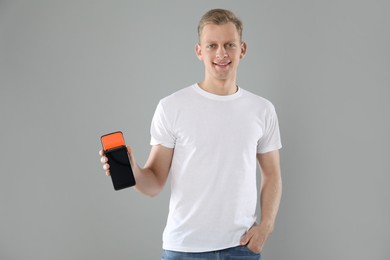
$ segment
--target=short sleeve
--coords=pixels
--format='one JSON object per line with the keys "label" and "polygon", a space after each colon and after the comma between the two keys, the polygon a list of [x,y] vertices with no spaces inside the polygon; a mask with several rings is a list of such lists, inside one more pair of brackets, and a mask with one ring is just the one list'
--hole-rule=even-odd
{"label": "short sleeve", "polygon": [[277,114],[276,113],[274,106],[271,104],[270,108],[266,111],[264,124],[264,128],[262,137],[258,140],[257,153],[266,153],[271,151],[280,149],[282,147],[279,127]]}
{"label": "short sleeve", "polygon": [[174,148],[176,139],[173,133],[172,128],[172,122],[169,122],[168,117],[169,119],[169,117],[164,109],[162,102],[160,101],[155,111],[155,113],[152,120],[150,133],[151,131],[151,139],[150,144],[153,145],[158,145],[160,144],[168,148]]}

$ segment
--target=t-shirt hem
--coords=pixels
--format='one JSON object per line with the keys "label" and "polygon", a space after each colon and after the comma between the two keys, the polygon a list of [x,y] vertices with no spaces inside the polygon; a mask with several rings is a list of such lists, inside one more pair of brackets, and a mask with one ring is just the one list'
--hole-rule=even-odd
{"label": "t-shirt hem", "polygon": [[174,148],[175,145],[173,144],[168,143],[155,140],[151,140],[150,143],[150,145],[161,145],[167,148]]}
{"label": "t-shirt hem", "polygon": [[278,150],[282,148],[282,145],[278,144],[280,145],[276,145],[268,147],[264,149],[262,149],[257,151],[258,154],[262,154],[270,152],[276,150]]}
{"label": "t-shirt hem", "polygon": [[234,244],[230,244],[222,246],[209,247],[205,248],[195,247],[184,247],[172,246],[164,244],[163,245],[163,250],[173,251],[177,252],[196,253],[208,252],[222,250],[230,248],[239,246],[241,244],[237,243],[232,243]]}

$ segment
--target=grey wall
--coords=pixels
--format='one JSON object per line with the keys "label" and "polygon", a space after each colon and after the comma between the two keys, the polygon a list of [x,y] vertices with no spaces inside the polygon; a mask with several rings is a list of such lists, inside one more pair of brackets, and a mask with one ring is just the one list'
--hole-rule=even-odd
{"label": "grey wall", "polygon": [[282,161],[284,193],[275,231],[267,243],[263,255],[264,259],[367,259],[384,260],[390,258],[389,148],[390,22],[388,1],[339,0],[317,1],[103,1],[4,1],[0,2],[0,146],[1,173],[0,192],[0,259],[159,259],[161,252],[161,234],[165,224],[169,194],[168,188],[158,197],[150,199],[131,189],[114,192],[110,179],[105,176],[99,160],[100,134],[121,129],[125,134],[126,142],[132,146],[139,163],[144,164],[149,152],[149,128],[152,115],[159,99],[179,89],[202,79],[204,66],[196,59],[193,49],[197,39],[196,28],[200,16],[210,8],[221,7],[235,11],[245,21],[244,37],[248,44],[248,53],[240,65],[238,81],[241,87],[270,99],[277,108],[283,140]]}

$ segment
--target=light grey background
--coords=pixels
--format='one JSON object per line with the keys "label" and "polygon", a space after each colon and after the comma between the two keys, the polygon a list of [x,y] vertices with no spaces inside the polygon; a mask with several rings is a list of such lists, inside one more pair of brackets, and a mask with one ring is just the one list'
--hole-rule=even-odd
{"label": "light grey background", "polygon": [[161,235],[165,224],[168,207],[169,188],[153,200],[130,189],[115,193],[110,179],[105,176],[99,160],[100,135],[117,130],[123,130],[127,143],[133,147],[139,164],[143,165],[149,153],[149,128],[152,115],[159,99],[179,89],[201,80],[203,76],[203,66],[192,50],[197,40],[196,27],[200,16],[210,8],[221,7],[233,10],[244,22],[244,37],[248,45],[248,53],[240,65],[238,83],[242,87],[271,100],[277,108],[284,147],[281,152],[284,187],[283,197],[275,231],[267,242],[263,255],[264,259],[298,259],[302,260],[343,259],[390,260],[389,146],[390,28],[390,2],[382,0],[265,1],[10,1],[0,3],[0,109],[1,121],[0,150],[1,170],[0,193],[0,259],[159,259],[161,254]]}

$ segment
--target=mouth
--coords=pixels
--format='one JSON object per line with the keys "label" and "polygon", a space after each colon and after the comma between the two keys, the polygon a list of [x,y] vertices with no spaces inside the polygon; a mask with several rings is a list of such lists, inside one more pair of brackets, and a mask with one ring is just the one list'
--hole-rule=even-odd
{"label": "mouth", "polygon": [[221,62],[213,62],[213,65],[220,68],[224,68],[228,67],[231,63],[231,61],[225,61]]}

